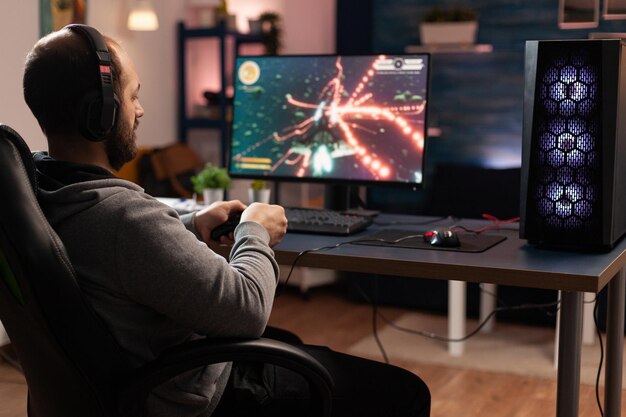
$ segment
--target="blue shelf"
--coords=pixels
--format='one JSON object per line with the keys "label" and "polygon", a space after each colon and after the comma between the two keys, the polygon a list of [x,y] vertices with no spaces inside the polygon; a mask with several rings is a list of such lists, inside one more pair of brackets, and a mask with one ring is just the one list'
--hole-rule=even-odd
{"label": "blue shelf", "polygon": [[186,41],[194,39],[206,39],[213,38],[219,40],[219,72],[222,85],[226,79],[225,67],[226,47],[233,47],[225,40],[233,38],[235,53],[238,53],[240,45],[250,43],[261,43],[262,39],[260,35],[247,34],[227,29],[223,21],[217,27],[203,28],[187,28],[183,22],[179,22],[177,31],[178,49],[178,140],[183,143],[187,141],[189,129],[216,129],[220,131],[222,150],[222,166],[226,166],[225,153],[229,131],[229,124],[226,119],[227,111],[227,100],[225,88],[221,89],[219,96],[219,119],[208,119],[193,117],[187,113],[186,69]]}
{"label": "blue shelf", "polygon": [[217,129],[221,128],[222,120],[207,119],[201,118],[187,118],[186,123],[188,128],[210,128]]}

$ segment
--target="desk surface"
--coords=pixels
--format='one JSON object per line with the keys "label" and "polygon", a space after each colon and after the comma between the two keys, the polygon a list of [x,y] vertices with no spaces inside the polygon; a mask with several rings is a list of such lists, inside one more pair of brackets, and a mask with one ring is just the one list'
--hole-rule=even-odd
{"label": "desk surface", "polygon": [[[584,253],[539,249],[518,238],[518,230],[503,229],[484,232],[505,235],[507,239],[486,251],[479,253],[358,245],[344,245],[336,248],[306,254],[297,261],[297,266],[325,268],[343,271],[435,279],[466,281],[570,291],[599,292],[626,263],[626,239],[621,239],[613,250],[607,253]],[[377,217],[377,223],[396,223],[392,225],[375,224],[361,233],[345,237],[288,233],[280,244],[274,248],[277,261],[282,265],[291,265],[301,251],[352,241],[384,228],[422,231],[432,226],[412,226],[401,223],[425,221],[434,218],[382,214]],[[489,224],[480,220],[464,220],[454,223],[473,229]],[[213,249],[226,256],[229,248],[215,245]],[[445,220],[432,225],[439,224],[445,225]]]}

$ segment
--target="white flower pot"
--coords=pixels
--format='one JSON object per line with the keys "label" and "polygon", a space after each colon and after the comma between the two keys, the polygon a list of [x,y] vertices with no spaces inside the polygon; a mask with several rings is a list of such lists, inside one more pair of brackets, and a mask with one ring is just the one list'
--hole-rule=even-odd
{"label": "white flower pot", "polygon": [[204,203],[205,205],[209,205],[215,202],[224,200],[224,189],[218,188],[208,188],[203,190],[203,197]]}
{"label": "white flower pot", "polygon": [[8,336],[1,322],[0,323],[0,346],[3,346],[9,343],[10,343],[9,337]]}
{"label": "white flower pot", "polygon": [[271,191],[268,187],[268,189],[263,189],[259,190],[249,189],[248,190],[249,203],[258,202],[262,203],[269,204],[270,200]]}
{"label": "white flower pot", "polygon": [[470,21],[466,22],[424,22],[420,24],[420,33],[421,43],[424,45],[451,44],[474,44],[476,40],[476,36],[478,25],[478,21]]}

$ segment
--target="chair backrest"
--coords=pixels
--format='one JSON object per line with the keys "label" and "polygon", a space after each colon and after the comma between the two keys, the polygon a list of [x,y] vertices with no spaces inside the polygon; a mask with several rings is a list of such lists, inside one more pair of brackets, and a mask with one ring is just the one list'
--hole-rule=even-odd
{"label": "chair backrest", "polygon": [[195,151],[189,146],[185,144],[177,143],[153,151],[145,155],[146,161],[140,164],[140,170],[144,169],[139,179],[139,184],[145,188],[146,193],[156,196],[165,197],[180,197],[191,198],[193,194],[193,187],[190,177],[194,175],[205,165]]}
{"label": "chair backrest", "polygon": [[38,203],[36,195],[38,191],[35,168],[30,150],[21,137],[9,127],[0,124],[0,214],[0,319],[5,327],[22,365],[29,389],[28,409],[30,417],[45,416],[120,416],[116,409],[116,387],[131,369],[126,357],[80,290],[75,273],[61,241],[47,221]]}

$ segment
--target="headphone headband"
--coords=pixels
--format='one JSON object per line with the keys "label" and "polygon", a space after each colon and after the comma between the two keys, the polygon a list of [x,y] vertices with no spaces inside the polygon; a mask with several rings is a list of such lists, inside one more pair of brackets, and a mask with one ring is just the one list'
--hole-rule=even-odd
{"label": "headphone headband", "polygon": [[111,55],[108,49],[104,38],[99,31],[90,26],[81,24],[70,24],[65,27],[80,34],[87,39],[98,61],[98,68],[100,84],[100,93],[98,98],[101,102],[96,104],[97,112],[92,111],[93,104],[88,102],[87,119],[85,128],[88,139],[95,140],[102,140],[108,134],[115,124],[117,116],[117,110],[115,97],[113,87],[113,79],[111,69]]}

